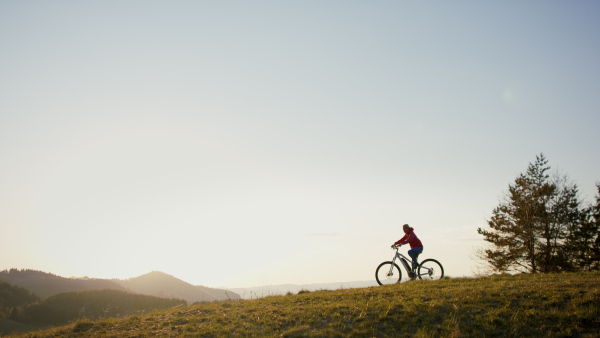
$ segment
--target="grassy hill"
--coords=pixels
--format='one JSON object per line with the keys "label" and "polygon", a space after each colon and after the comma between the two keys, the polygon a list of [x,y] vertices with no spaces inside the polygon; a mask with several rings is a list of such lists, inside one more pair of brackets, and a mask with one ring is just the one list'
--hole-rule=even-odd
{"label": "grassy hill", "polygon": [[294,295],[268,297],[259,299],[200,304],[144,315],[98,321],[80,321],[70,325],[30,334],[25,336],[71,336],[75,335],[117,337],[192,335],[223,336],[239,335],[252,336],[453,336],[597,336],[600,331],[600,273],[596,273],[499,276],[480,278],[446,279],[434,282],[416,281],[382,287],[305,292]]}

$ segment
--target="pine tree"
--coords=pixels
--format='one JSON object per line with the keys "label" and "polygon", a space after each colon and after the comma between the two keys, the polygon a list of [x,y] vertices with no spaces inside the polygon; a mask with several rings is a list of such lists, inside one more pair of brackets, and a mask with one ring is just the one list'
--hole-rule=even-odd
{"label": "pine tree", "polygon": [[597,187],[596,204],[592,208],[592,214],[595,222],[596,238],[592,247],[592,251],[594,259],[596,262],[596,268],[600,270],[600,183],[597,183],[596,186]]}
{"label": "pine tree", "polygon": [[581,270],[585,271],[600,270],[600,182],[597,186],[597,192],[595,204],[588,207],[581,212],[580,223],[573,227],[570,232],[565,243],[566,251],[570,258],[570,262],[572,266],[572,270]]}
{"label": "pine tree", "polygon": [[526,172],[519,175],[515,180],[514,184],[510,184],[505,200],[493,210],[491,218],[488,222],[490,229],[486,230],[479,228],[478,233],[484,236],[484,240],[489,243],[490,247],[479,252],[478,257],[489,263],[494,270],[504,272],[548,272],[566,270],[571,266],[568,256],[565,251],[565,242],[570,230],[578,223],[580,217],[577,185],[569,184],[567,177],[551,179],[547,172],[551,169],[544,155],[540,154],[534,163],[530,163]]}
{"label": "pine tree", "polygon": [[581,225],[582,215],[580,203],[578,197],[578,188],[576,184],[570,183],[566,176],[562,177],[555,176],[552,183],[556,187],[546,206],[547,209],[543,211],[544,216],[538,226],[538,247],[540,251],[538,266],[541,272],[553,272],[573,270],[572,259],[569,254],[569,250],[565,242],[572,230],[577,228]]}

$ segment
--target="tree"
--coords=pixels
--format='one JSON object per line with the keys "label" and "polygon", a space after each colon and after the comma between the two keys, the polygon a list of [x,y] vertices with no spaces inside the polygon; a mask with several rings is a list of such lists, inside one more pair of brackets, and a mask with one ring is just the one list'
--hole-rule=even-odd
{"label": "tree", "polygon": [[596,268],[600,269],[598,262],[600,262],[600,183],[597,183],[596,186],[597,188],[596,203],[591,209],[595,224],[596,236],[593,247],[592,251],[594,256],[597,263]]}
{"label": "tree", "polygon": [[577,198],[577,186],[569,183],[566,177],[561,178],[557,176],[551,179],[547,173],[550,169],[543,154],[539,154],[534,163],[530,163],[526,172],[519,175],[515,180],[514,184],[509,184],[509,188],[504,201],[492,211],[492,218],[488,221],[489,231],[478,227],[478,233],[484,236],[484,240],[489,243],[490,247],[480,251],[477,256],[487,262],[494,270],[504,272],[547,272],[564,270],[569,266],[567,256],[564,251],[564,243],[569,233],[569,229],[574,228],[579,219],[579,202]]}
{"label": "tree", "polygon": [[570,182],[566,176],[559,177],[557,173],[552,179],[552,184],[555,188],[546,205],[546,209],[541,211],[543,216],[537,226],[539,232],[538,237],[537,246],[540,251],[538,266],[540,267],[540,272],[553,272],[573,270],[572,263],[565,241],[573,231],[581,226],[582,214],[578,197],[578,188],[576,184]]}
{"label": "tree", "polygon": [[576,227],[572,228],[565,242],[565,246],[569,255],[573,270],[583,270],[585,271],[600,270],[600,183],[596,183],[597,193],[594,205],[590,205],[581,212],[581,221]]}

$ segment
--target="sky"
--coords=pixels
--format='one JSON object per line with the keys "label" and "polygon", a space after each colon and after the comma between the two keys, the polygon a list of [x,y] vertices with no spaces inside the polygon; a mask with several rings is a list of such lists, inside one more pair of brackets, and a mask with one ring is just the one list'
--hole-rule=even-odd
{"label": "sky", "polygon": [[580,188],[580,199],[591,203],[600,177],[600,2],[592,1],[415,2],[411,1],[0,1],[0,269],[35,269],[65,276],[124,279],[160,270],[192,284],[219,287],[371,281],[378,263],[392,258],[391,244],[403,236],[402,224],[409,223],[425,247],[420,259],[437,258],[450,276],[474,275],[473,250],[484,243],[476,228],[484,227],[510,184],[542,152],[553,169],[569,176]]}

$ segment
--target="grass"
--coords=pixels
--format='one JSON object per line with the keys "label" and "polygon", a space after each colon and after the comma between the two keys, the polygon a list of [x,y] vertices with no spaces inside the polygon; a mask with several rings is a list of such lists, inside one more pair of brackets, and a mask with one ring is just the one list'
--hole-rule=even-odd
{"label": "grass", "polygon": [[383,337],[410,336],[425,337],[444,336],[448,337],[469,336],[493,337],[508,336],[600,336],[600,273],[582,273],[578,274],[529,274],[475,278],[445,279],[433,282],[417,281],[388,286],[330,291],[304,292],[296,295],[274,296],[258,299],[198,304],[145,315],[97,321],[83,320],[70,325],[20,335],[27,337],[67,337],[80,335],[105,337],[202,336],[318,336],[376,336]]}

